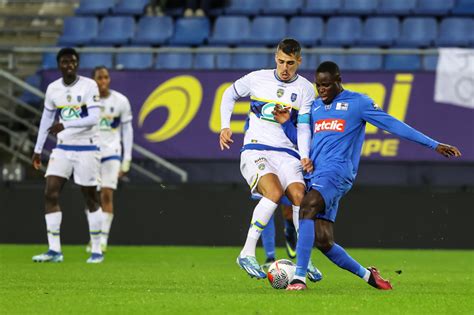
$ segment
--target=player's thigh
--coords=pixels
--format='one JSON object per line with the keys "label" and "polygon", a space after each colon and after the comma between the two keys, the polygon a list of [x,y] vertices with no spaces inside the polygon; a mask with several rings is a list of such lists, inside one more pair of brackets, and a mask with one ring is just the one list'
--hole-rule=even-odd
{"label": "player's thigh", "polygon": [[300,219],[315,219],[318,213],[323,213],[325,209],[325,202],[321,194],[318,190],[312,189],[306,193],[302,201],[300,209]]}
{"label": "player's thigh", "polygon": [[95,187],[99,185],[100,181],[100,155],[99,151],[77,151],[75,155],[73,171],[74,177],[74,182],[78,185],[88,187]]}
{"label": "player's thigh", "polygon": [[282,152],[275,152],[274,155],[275,156],[274,160],[278,161],[278,165],[274,167],[278,169],[278,176],[285,192],[288,197],[292,203],[296,205],[300,205],[305,192],[305,184],[302,172],[302,168],[301,163],[298,159],[286,153]]}
{"label": "player's thigh", "polygon": [[54,176],[60,177],[65,179],[69,179],[73,171],[73,165],[74,163],[71,154],[71,152],[60,149],[53,149],[53,150],[50,156],[46,172],[45,177]]}
{"label": "player's thigh", "polygon": [[118,178],[120,170],[121,163],[120,161],[115,159],[116,160],[108,160],[101,163],[100,168],[100,187],[103,188],[109,188],[114,190],[117,188]]}
{"label": "player's thigh", "polygon": [[262,195],[269,199],[275,203],[278,203],[283,195],[283,190],[279,179],[277,175],[273,173],[268,173],[261,177],[258,183],[257,188],[257,192]]}
{"label": "player's thigh", "polygon": [[268,151],[250,150],[246,150],[241,153],[240,167],[241,173],[244,178],[249,186],[252,194],[258,196],[263,196],[257,191],[257,187],[260,181],[265,175],[270,174],[276,174],[277,172],[274,168],[273,164],[269,160]]}

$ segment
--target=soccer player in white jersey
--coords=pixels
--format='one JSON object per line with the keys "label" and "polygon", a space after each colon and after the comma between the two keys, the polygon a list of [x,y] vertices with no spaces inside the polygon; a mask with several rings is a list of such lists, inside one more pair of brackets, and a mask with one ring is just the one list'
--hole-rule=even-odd
{"label": "soccer player in white jersey", "polygon": [[[254,210],[245,244],[237,259],[237,263],[252,277],[259,279],[267,277],[255,257],[256,244],[261,234],[274,212],[282,196],[286,195],[292,203],[294,225],[298,229],[299,208],[305,192],[305,183],[303,179],[302,167],[311,164],[307,154],[301,158],[296,146],[285,134],[281,125],[276,121],[272,112],[276,108],[284,108],[290,111],[290,119],[295,125],[299,109],[303,107],[308,108],[312,103],[315,97],[314,88],[310,82],[296,73],[301,61],[301,46],[295,39],[284,39],[278,44],[275,56],[276,69],[262,70],[252,72],[239,79],[224,92],[221,104],[221,121],[220,144],[221,150],[228,149],[233,142],[230,121],[235,101],[240,98],[250,96],[251,103],[241,156],[240,168],[243,176],[249,185],[252,194],[262,197]],[[308,276],[310,280],[317,281],[321,279],[321,273],[309,263]]]}
{"label": "soccer player in white jersey", "polygon": [[[103,218],[102,217],[101,240],[102,251],[105,252],[107,248],[109,234],[114,215],[113,202],[113,194],[117,187],[118,179],[129,171],[132,157],[133,134],[131,106],[126,96],[110,88],[111,79],[107,68],[103,66],[99,66],[94,69],[92,76],[99,88],[100,97],[102,105],[102,112],[99,126],[100,132],[100,142],[101,162],[100,175],[101,173],[100,196]],[[123,156],[122,153],[122,144],[123,142]],[[90,250],[90,246],[88,246],[88,251]]]}
{"label": "soccer player in white jersey", "polygon": [[[41,165],[41,153],[48,134],[57,135],[57,144],[50,157],[46,172],[45,205],[45,215],[49,247],[48,252],[32,257],[34,262],[63,262],[60,239],[60,229],[62,214],[59,202],[59,195],[66,181],[73,175],[75,183],[80,186],[89,213],[88,218],[92,249],[88,263],[99,263],[103,261],[103,256],[100,245],[100,232],[102,221],[100,205],[96,189],[99,179],[100,162],[99,143],[99,124],[101,104],[97,84],[91,79],[77,75],[79,56],[73,48],[62,48],[57,55],[57,61],[62,77],[47,86],[44,107],[32,160],[34,169],[39,169]],[[55,122],[56,111],[59,116],[59,122]]]}

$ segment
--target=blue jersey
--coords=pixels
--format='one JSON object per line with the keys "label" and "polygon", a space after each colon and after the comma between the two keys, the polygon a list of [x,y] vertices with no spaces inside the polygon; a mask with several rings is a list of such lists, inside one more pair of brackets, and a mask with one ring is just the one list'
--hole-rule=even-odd
{"label": "blue jersey", "polygon": [[351,185],[356,176],[365,135],[365,127],[367,122],[391,133],[426,146],[430,148],[435,149],[439,143],[384,112],[368,96],[352,91],[344,90],[336,96],[331,104],[325,105],[319,97],[314,101],[311,109],[310,120],[312,131],[310,154],[315,169],[310,177],[321,175],[328,172],[336,173]]}

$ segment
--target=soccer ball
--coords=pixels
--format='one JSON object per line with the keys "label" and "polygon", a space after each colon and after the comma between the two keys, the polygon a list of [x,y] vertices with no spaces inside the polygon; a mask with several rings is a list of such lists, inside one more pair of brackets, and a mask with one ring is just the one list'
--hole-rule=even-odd
{"label": "soccer ball", "polygon": [[272,287],[276,289],[285,289],[293,279],[296,269],[296,265],[292,261],[285,259],[281,259],[274,262],[269,268],[267,274],[268,279]]}

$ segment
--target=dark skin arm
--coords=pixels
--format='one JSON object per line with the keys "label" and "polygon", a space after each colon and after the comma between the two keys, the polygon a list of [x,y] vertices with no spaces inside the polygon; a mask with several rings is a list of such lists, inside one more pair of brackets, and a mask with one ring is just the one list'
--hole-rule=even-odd
{"label": "dark skin arm", "polygon": [[[55,136],[60,132],[65,129],[63,124],[61,123],[54,123],[48,130],[50,134],[51,134]],[[39,170],[41,166],[41,154],[35,153],[34,153],[32,157],[32,163],[33,167],[35,170]]]}

